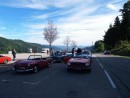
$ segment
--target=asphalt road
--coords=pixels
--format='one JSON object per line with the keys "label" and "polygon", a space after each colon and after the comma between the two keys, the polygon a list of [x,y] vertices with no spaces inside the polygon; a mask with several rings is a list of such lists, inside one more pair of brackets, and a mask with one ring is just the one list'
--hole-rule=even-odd
{"label": "asphalt road", "polygon": [[130,65],[130,59],[112,56],[106,56],[99,54],[95,54],[97,55],[93,55],[92,69],[91,73],[77,71],[67,72],[66,67],[66,65],[62,63],[54,63],[50,68],[46,68],[41,70],[37,73],[15,73],[11,70],[9,70],[3,73],[0,73],[0,98],[130,98],[130,94],[129,90],[130,84],[130,80],[129,76],[130,68],[129,63]]}
{"label": "asphalt road", "polygon": [[123,57],[110,55],[105,55],[97,54],[96,57],[97,55],[97,59],[100,66],[105,70],[107,70],[107,71],[110,75],[115,84],[116,88],[116,90],[117,88],[123,98],[130,98],[130,58]]}

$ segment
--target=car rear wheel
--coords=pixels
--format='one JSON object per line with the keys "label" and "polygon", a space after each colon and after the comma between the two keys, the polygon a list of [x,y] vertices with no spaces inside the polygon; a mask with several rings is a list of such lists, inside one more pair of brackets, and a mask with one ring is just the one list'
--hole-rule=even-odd
{"label": "car rear wheel", "polygon": [[6,60],[5,59],[3,63],[6,64],[9,62]]}
{"label": "car rear wheel", "polygon": [[33,69],[33,70],[35,73],[38,72],[38,67],[36,65]]}

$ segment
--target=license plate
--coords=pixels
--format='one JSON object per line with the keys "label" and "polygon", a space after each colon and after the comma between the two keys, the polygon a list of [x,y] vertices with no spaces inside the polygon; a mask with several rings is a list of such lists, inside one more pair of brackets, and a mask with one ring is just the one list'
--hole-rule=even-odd
{"label": "license plate", "polygon": [[23,69],[24,71],[25,67],[21,67],[18,69]]}

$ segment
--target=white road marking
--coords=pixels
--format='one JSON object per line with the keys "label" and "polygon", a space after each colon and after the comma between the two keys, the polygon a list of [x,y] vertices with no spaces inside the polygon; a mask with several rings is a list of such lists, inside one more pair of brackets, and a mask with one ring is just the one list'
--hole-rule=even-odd
{"label": "white road marking", "polygon": [[109,80],[109,81],[114,89],[116,88],[116,85],[115,84],[106,70],[104,70],[104,71],[106,75]]}
{"label": "white road marking", "polygon": [[10,82],[12,80],[3,79],[0,81],[5,82]]}
{"label": "white road marking", "polygon": [[23,84],[25,84],[36,85],[40,83],[44,80],[48,78],[52,75],[56,73],[58,71],[55,71],[49,74],[39,81],[37,82],[28,82],[24,81]]}
{"label": "white road marking", "polygon": [[98,59],[96,58],[100,66],[104,69],[104,68]]}
{"label": "white road marking", "polygon": [[23,84],[27,84],[36,85],[40,83],[40,81],[34,83],[32,82],[23,82]]}
{"label": "white road marking", "polygon": [[116,88],[116,86],[112,79],[108,73],[104,68],[103,66],[97,58],[96,58],[99,64],[104,71],[110,83],[115,90]]}

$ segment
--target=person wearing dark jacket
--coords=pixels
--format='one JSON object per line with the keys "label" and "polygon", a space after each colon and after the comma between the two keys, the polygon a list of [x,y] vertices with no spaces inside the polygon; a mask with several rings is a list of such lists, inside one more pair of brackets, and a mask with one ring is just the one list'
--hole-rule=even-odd
{"label": "person wearing dark jacket", "polygon": [[16,57],[16,53],[15,49],[12,49],[13,60],[14,62]]}
{"label": "person wearing dark jacket", "polygon": [[74,56],[75,48],[72,48],[72,52],[71,50],[73,56]]}
{"label": "person wearing dark jacket", "polygon": [[81,54],[82,52],[82,51],[79,47],[77,50],[77,54]]}

